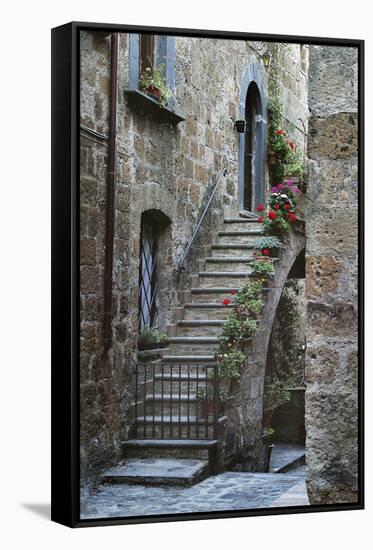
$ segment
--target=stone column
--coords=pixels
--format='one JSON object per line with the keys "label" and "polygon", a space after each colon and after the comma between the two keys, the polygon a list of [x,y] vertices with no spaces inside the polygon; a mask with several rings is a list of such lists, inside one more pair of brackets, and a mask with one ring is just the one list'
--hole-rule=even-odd
{"label": "stone column", "polygon": [[357,424],[358,407],[357,384],[357,264],[358,224],[357,211],[358,167],[357,148],[358,128],[357,77],[358,63],[357,48],[348,47],[310,46],[309,107],[310,112],[308,145],[309,169],[308,205],[306,212],[306,297],[307,301],[306,406],[306,443],[307,481],[310,503],[316,504],[357,502],[358,441]]}

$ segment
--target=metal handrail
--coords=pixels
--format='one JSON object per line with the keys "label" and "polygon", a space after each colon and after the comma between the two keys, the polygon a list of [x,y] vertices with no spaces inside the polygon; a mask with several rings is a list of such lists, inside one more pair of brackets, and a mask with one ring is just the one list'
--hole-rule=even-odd
{"label": "metal handrail", "polygon": [[186,258],[189,252],[197,234],[204,219],[217,190],[219,184],[223,176],[227,175],[227,169],[228,168],[224,167],[221,172],[215,184],[205,207],[201,215],[190,239],[188,243],[184,253],[179,263],[178,267],[178,271],[181,272],[184,270],[184,266]]}

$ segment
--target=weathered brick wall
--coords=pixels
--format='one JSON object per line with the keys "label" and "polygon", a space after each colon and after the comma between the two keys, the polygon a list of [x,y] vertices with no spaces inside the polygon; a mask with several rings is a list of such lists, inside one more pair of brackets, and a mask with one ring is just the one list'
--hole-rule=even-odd
{"label": "weathered brick wall", "polygon": [[357,198],[358,186],[357,163],[357,139],[358,131],[357,108],[357,51],[353,48],[312,46],[310,50],[309,95],[310,114],[308,151],[310,168],[308,194],[307,223],[306,293],[307,297],[307,340],[306,369],[307,389],[306,393],[307,471],[309,497],[312,503],[354,502],[357,497],[357,269]]}
{"label": "weathered brick wall", "polygon": [[[81,130],[81,339],[82,343],[81,364],[81,462],[83,479],[92,479],[103,467],[121,458],[121,441],[126,438],[131,421],[132,382],[131,363],[136,356],[140,230],[141,213],[150,209],[160,209],[172,222],[162,236],[161,253],[162,274],[160,295],[161,329],[169,322],[187,276],[177,280],[177,262],[197,220],[206,194],[224,164],[228,167],[228,176],[222,180],[218,193],[189,259],[189,272],[194,269],[203,244],[210,241],[211,233],[222,219],[225,205],[237,209],[238,153],[238,137],[233,125],[238,116],[242,78],[246,65],[255,61],[261,68],[267,93],[270,70],[266,71],[258,51],[264,44],[235,41],[176,38],[175,57],[175,111],[183,115],[186,121],[175,126],[138,112],[129,105],[125,91],[128,87],[129,36],[121,33],[119,42],[117,162],[113,283],[113,344],[108,360],[103,360],[101,335],[102,330],[107,141]],[[108,131],[108,106],[110,58],[110,36],[103,33],[81,33],[81,124],[106,135]],[[275,54],[271,63],[277,67],[280,88],[288,119],[300,126],[299,117],[307,124],[307,50],[296,45],[269,45]],[[295,129],[294,138],[301,148],[304,144],[304,135]]]}

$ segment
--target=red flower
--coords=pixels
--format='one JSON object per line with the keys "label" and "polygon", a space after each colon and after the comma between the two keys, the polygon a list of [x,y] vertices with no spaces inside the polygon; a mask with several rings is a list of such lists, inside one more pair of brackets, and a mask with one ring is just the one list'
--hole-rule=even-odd
{"label": "red flower", "polygon": [[233,290],[232,289],[230,293],[231,295],[235,295],[239,292],[235,289],[234,289]]}
{"label": "red flower", "polygon": [[278,129],[277,131],[276,129],[276,134],[279,135],[283,135],[287,133],[283,130]]}
{"label": "red flower", "polygon": [[277,213],[273,211],[270,211],[268,214],[268,218],[273,221],[274,220],[276,219],[277,215]]}
{"label": "red flower", "polygon": [[268,249],[264,249],[263,248],[262,253],[264,256],[268,256],[270,255],[270,251]]}
{"label": "red flower", "polygon": [[260,212],[264,210],[264,205],[261,204],[257,206],[257,211]]}
{"label": "red flower", "polygon": [[280,207],[279,203],[278,205],[277,203],[274,207],[275,209],[279,209]]}
{"label": "red flower", "polygon": [[289,145],[292,150],[296,149],[295,148],[295,144],[293,142],[289,142]]}
{"label": "red flower", "polygon": [[285,209],[288,210],[291,208],[290,204],[286,203],[284,206]]}
{"label": "red flower", "polygon": [[259,216],[257,221],[259,222],[263,222],[263,217],[261,216]]}
{"label": "red flower", "polygon": [[227,306],[227,305],[231,304],[231,300],[227,298],[226,298],[222,301],[223,305]]}
{"label": "red flower", "polygon": [[291,213],[289,213],[288,216],[289,221],[293,222],[297,221],[297,216],[295,214]]}

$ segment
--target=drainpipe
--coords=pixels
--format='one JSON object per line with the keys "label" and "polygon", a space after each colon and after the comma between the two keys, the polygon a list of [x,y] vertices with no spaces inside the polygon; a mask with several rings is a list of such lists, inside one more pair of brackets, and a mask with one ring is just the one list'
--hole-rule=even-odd
{"label": "drainpipe", "polygon": [[118,33],[111,33],[111,55],[110,78],[109,129],[108,152],[107,181],[106,216],[105,253],[104,280],[104,314],[103,323],[104,351],[106,352],[110,349],[112,337],[112,282],[113,260],[114,235],[115,209],[114,201],[115,197],[115,175],[116,153],[116,131],[117,97],[118,65]]}

